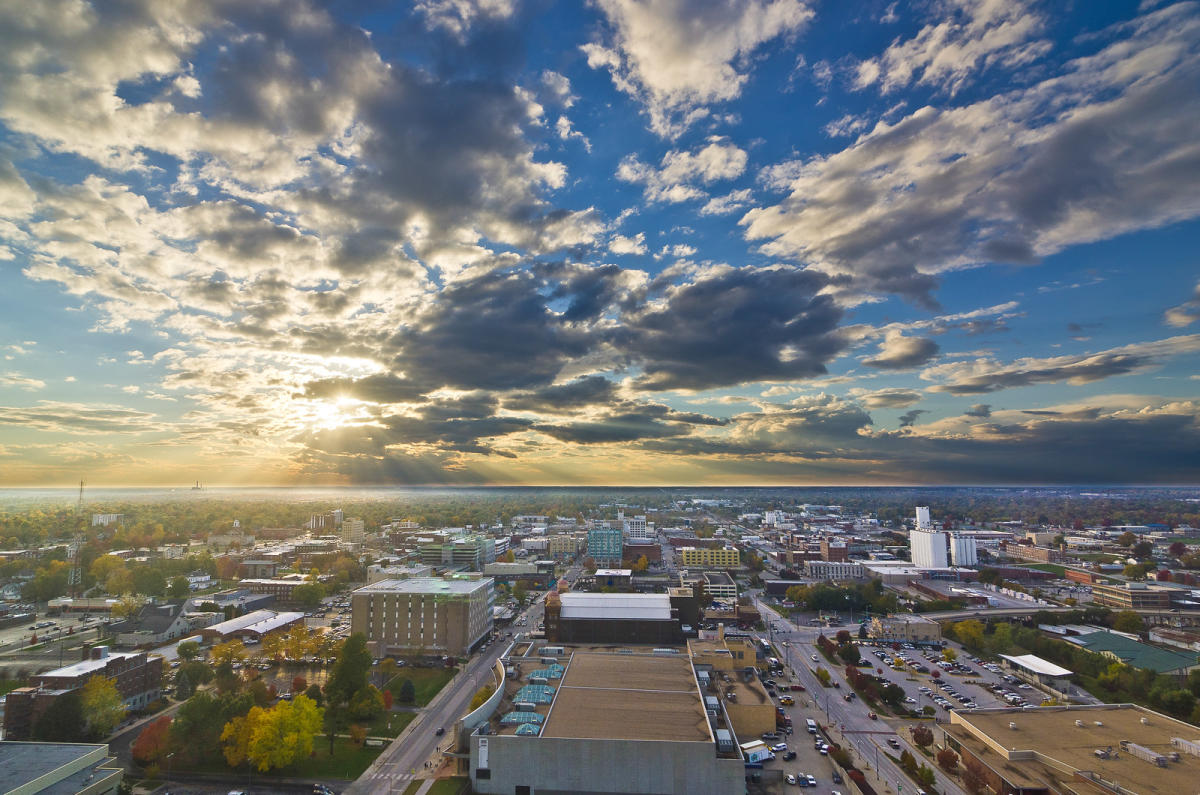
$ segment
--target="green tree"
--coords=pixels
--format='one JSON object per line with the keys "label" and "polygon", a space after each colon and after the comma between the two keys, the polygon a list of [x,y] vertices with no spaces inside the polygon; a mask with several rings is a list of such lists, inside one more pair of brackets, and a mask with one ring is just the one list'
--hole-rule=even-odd
{"label": "green tree", "polygon": [[857,645],[848,644],[839,647],[837,652],[839,657],[845,662],[850,665],[855,665],[861,660],[861,654]]}
{"label": "green tree", "polygon": [[175,680],[175,698],[181,701],[185,701],[191,697],[195,691],[194,686],[184,670],[180,669],[176,675]]}
{"label": "green tree", "polygon": [[102,738],[110,734],[124,717],[126,712],[122,698],[113,681],[101,675],[93,675],[82,688],[80,695],[81,707],[84,719],[92,736]]}
{"label": "green tree", "polygon": [[199,643],[192,641],[186,641],[180,643],[177,648],[177,653],[180,658],[185,661],[192,661],[198,656],[200,649]]}
{"label": "green tree", "polygon": [[523,582],[517,581],[513,586],[512,592],[514,600],[515,600],[520,604],[524,604],[527,594],[526,588]]}
{"label": "green tree", "polygon": [[186,577],[179,576],[172,579],[167,590],[167,594],[170,598],[177,599],[182,599],[187,597],[190,592],[190,586]]}
{"label": "green tree", "polygon": [[331,703],[348,702],[356,693],[367,685],[369,672],[373,664],[373,659],[368,648],[365,633],[354,633],[348,637],[331,672],[325,688],[326,697]]}
{"label": "green tree", "polygon": [[1143,632],[1145,628],[1143,619],[1139,614],[1131,610],[1127,610],[1118,612],[1113,619],[1112,626],[1114,630],[1122,632],[1133,633],[1138,633]]}
{"label": "green tree", "polygon": [[1132,554],[1139,559],[1147,559],[1152,555],[1154,546],[1152,542],[1148,541],[1140,541],[1132,547]]}
{"label": "green tree", "polygon": [[133,588],[135,593],[150,596],[161,597],[165,594],[167,587],[166,579],[162,572],[147,565],[143,565],[133,569]]}
{"label": "green tree", "polygon": [[415,687],[411,679],[405,678],[400,683],[398,698],[401,704],[414,704],[416,699]]}
{"label": "green tree", "polygon": [[353,696],[349,703],[349,716],[352,721],[370,722],[380,715],[384,709],[383,697],[379,690],[373,685],[366,685]]}
{"label": "green tree", "polygon": [[1000,622],[995,625],[991,638],[988,643],[988,647],[995,653],[1009,653],[1014,645],[1012,625],[1007,622]]}
{"label": "green tree", "polygon": [[1130,531],[1126,531],[1119,536],[1116,540],[1116,544],[1125,547],[1131,547],[1136,543],[1138,538],[1137,535]]}
{"label": "green tree", "polygon": [[293,589],[292,599],[303,607],[310,609],[317,607],[326,596],[326,592],[324,586],[319,583],[308,584],[300,585]]}

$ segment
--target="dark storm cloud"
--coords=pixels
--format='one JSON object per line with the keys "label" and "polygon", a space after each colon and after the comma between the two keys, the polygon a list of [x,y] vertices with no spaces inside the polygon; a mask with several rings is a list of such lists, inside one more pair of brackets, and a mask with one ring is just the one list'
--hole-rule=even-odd
{"label": "dark storm cloud", "polygon": [[870,392],[862,391],[852,391],[851,393],[854,398],[868,408],[905,408],[919,402],[922,397],[921,393],[911,389],[903,388],[889,388]]}
{"label": "dark storm cloud", "polygon": [[615,399],[616,385],[606,377],[599,375],[591,375],[563,384],[550,386],[530,392],[519,393],[506,398],[504,402],[505,408],[518,411],[530,411],[560,413],[568,413],[578,408],[590,405],[612,403]]}
{"label": "dark storm cloud", "polygon": [[980,418],[988,418],[991,414],[991,408],[990,404],[974,404],[971,408],[964,412],[965,416]]}
{"label": "dark storm cloud", "polygon": [[602,418],[558,425],[537,425],[536,430],[563,441],[586,444],[625,442],[682,435],[691,431],[690,426],[700,425],[717,426],[726,424],[727,420],[696,413],[678,412],[660,404],[634,404],[628,410],[612,412]]}
{"label": "dark storm cloud", "polygon": [[843,313],[829,296],[817,294],[829,281],[819,273],[795,269],[762,269],[745,268],[731,270],[670,290],[664,304],[625,315],[625,324],[617,336],[618,347],[640,362],[645,374],[638,385],[648,389],[698,389],[770,379],[792,379],[825,374],[825,366],[845,345],[835,331]]}
{"label": "dark storm cloud", "polygon": [[343,378],[332,378],[309,382],[305,385],[304,398],[327,398],[348,397],[374,403],[392,403],[411,402],[418,399],[430,389],[391,374],[378,374],[359,379]]}
{"label": "dark storm cloud", "polygon": [[899,427],[903,428],[910,427],[915,424],[920,415],[928,413],[926,410],[914,409],[902,414],[899,418]]}

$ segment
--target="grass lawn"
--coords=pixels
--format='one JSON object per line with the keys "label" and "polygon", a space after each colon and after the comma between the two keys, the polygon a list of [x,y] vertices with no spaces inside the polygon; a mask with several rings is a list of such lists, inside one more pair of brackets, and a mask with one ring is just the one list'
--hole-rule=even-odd
{"label": "grass lawn", "polygon": [[417,706],[426,706],[453,677],[457,669],[435,668],[419,668],[407,667],[400,670],[387,686],[396,698],[396,703],[400,704],[399,697],[401,685],[404,679],[410,679],[414,684]]}
{"label": "grass lawn", "polygon": [[437,780],[428,792],[432,795],[458,795],[463,792],[467,792],[469,781],[468,777],[451,777]]}
{"label": "grass lawn", "polygon": [[15,689],[26,686],[27,684],[26,680],[14,679],[8,679],[6,680],[0,680],[0,696],[5,695]]}
{"label": "grass lawn", "polygon": [[[381,737],[397,737],[419,714],[415,712],[400,711],[398,712],[385,713],[368,726],[368,736]],[[389,718],[391,728],[389,729]]]}
{"label": "grass lawn", "polygon": [[[253,779],[269,779],[275,777],[292,777],[353,780],[359,777],[382,751],[387,746],[355,748],[347,738],[336,738],[331,756],[327,737],[318,734],[313,740],[313,755],[286,767],[261,773],[257,769],[253,773]],[[185,768],[178,766],[174,769],[227,774],[246,774],[246,765],[241,765],[235,770],[229,768],[221,757],[201,761],[193,767]]]}

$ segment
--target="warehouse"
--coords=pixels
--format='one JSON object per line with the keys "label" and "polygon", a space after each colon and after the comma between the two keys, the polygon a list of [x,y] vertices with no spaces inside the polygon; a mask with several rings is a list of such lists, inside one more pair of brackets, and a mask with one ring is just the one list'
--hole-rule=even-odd
{"label": "warehouse", "polygon": [[202,629],[200,634],[207,643],[219,643],[234,639],[246,639],[259,640],[269,633],[285,630],[293,626],[304,622],[304,613],[296,612],[279,612],[268,610],[258,610]]}
{"label": "warehouse", "polygon": [[683,636],[678,609],[673,606],[670,594],[615,594],[571,592],[561,594],[552,592],[546,597],[544,619],[546,638],[554,642],[585,643],[625,643],[672,644],[682,642]]}

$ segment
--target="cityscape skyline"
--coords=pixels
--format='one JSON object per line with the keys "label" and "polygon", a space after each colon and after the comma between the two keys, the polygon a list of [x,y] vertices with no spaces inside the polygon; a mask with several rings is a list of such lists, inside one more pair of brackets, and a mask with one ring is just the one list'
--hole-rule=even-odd
{"label": "cityscape skyline", "polygon": [[425,0],[405,9],[374,3],[64,3],[0,4],[0,339],[0,482],[9,487],[364,485],[682,485],[1194,484],[1200,482],[1200,176],[1194,132],[1200,113],[1200,6],[1193,2],[1038,3],[973,0],[903,3],[597,1],[586,6],[501,0]]}

